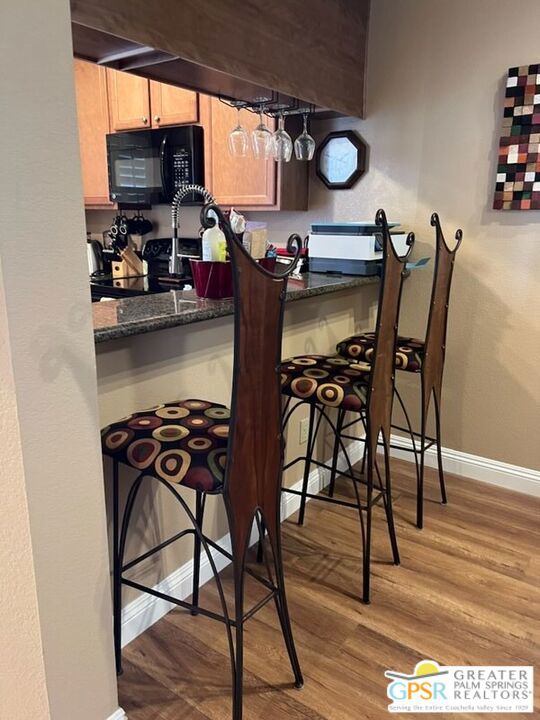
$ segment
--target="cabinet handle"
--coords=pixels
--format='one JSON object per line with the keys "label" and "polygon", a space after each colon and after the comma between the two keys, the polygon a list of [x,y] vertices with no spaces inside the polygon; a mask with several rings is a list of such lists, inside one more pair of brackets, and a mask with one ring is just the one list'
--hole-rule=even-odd
{"label": "cabinet handle", "polygon": [[148,122],[148,118],[144,116],[143,115],[142,120],[143,124],[147,124]]}
{"label": "cabinet handle", "polygon": [[161,118],[159,118],[161,117],[157,115],[155,116],[154,117],[154,122],[159,123]]}

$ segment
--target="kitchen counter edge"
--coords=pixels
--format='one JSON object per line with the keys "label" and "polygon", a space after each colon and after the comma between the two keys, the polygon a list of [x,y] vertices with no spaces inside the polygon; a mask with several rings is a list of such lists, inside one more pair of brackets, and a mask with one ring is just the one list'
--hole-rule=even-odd
{"label": "kitchen counter edge", "polygon": [[[233,315],[233,299],[217,300],[197,298],[194,292],[171,291],[175,296],[158,294],[93,304],[94,328],[94,344],[100,344],[113,340]],[[307,273],[302,276],[304,287],[295,287],[294,281],[288,284],[286,302],[292,302],[306,298],[329,294],[362,286],[376,284],[379,280],[379,276],[330,276]],[[125,315],[125,319],[108,324],[103,315],[109,316],[112,308]],[[152,316],[152,307],[156,314]],[[167,308],[167,300],[171,307]],[[179,311],[178,304],[183,307]]]}

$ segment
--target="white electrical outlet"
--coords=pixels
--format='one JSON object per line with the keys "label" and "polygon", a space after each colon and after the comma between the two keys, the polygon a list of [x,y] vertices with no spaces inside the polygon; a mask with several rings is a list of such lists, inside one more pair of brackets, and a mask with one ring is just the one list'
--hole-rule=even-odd
{"label": "white electrical outlet", "polygon": [[309,433],[309,418],[306,417],[301,420],[299,424],[299,444],[303,444],[307,442]]}

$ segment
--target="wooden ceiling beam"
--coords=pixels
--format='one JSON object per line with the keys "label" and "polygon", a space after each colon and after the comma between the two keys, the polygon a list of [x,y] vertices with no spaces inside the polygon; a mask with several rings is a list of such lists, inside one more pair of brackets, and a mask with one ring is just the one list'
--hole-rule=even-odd
{"label": "wooden ceiling beam", "polygon": [[[130,53],[131,46],[142,46],[182,60],[182,69],[176,84],[183,85],[191,67],[197,80],[208,85],[195,88],[215,95],[220,85],[240,88],[243,81],[251,88],[270,89],[344,114],[362,117],[364,109],[364,83],[369,11],[369,0],[235,0],[76,0],[71,0],[75,55],[95,60],[89,47],[99,45],[98,36],[103,35],[103,49],[109,53]],[[86,30],[95,35],[91,41],[81,40]],[[135,62],[142,75],[144,70]],[[176,83],[170,76],[167,82]]]}

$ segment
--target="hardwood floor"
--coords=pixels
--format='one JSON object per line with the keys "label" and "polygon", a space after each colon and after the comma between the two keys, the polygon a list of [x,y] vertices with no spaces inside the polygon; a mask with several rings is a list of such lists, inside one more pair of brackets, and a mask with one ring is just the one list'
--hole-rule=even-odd
{"label": "hardwood floor", "polygon": [[[283,524],[283,543],[290,614],[305,681],[304,689],[296,691],[273,605],[268,605],[245,625],[245,720],[350,720],[388,718],[385,669],[409,672],[420,659],[433,659],[442,664],[537,665],[539,658],[539,572],[540,500],[531,497],[448,475],[449,506],[427,501],[425,530],[419,531],[413,526],[415,510],[413,468],[407,462],[393,461],[395,512],[402,565],[393,567],[383,513],[377,508],[374,517],[372,604],[366,607],[358,600],[361,584],[358,518],[354,511],[318,502],[308,504],[305,526],[297,527],[294,516]],[[175,610],[124,649],[124,674],[119,680],[120,701],[130,720],[228,720],[230,716],[230,674],[225,629],[217,622]],[[201,604],[219,611],[214,583],[208,583],[201,591]],[[427,498],[437,498],[434,472],[427,469]],[[248,580],[246,604],[261,596]],[[230,596],[230,572],[222,574]],[[455,715],[475,719],[483,715]]]}

